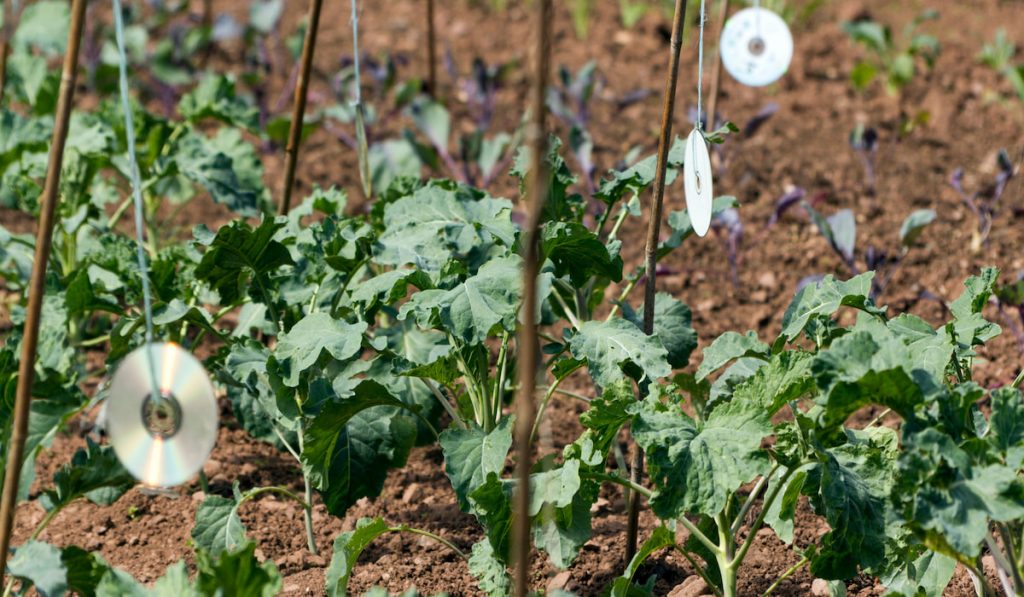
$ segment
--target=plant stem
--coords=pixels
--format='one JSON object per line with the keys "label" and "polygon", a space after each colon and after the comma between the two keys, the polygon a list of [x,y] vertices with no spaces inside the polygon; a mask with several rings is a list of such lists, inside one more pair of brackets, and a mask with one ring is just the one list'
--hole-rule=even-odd
{"label": "plant stem", "polygon": [[789,478],[798,470],[803,467],[805,463],[800,465],[786,470],[776,485],[772,486],[762,503],[762,508],[754,522],[750,527],[748,534],[742,545],[736,555],[735,561],[740,564],[752,545],[758,531],[761,527],[767,514],[769,507],[775,500],[786,484]]}
{"label": "plant stem", "polygon": [[286,166],[280,208],[280,214],[287,214],[290,208],[299,148],[304,122],[304,118],[313,59],[322,4],[322,0],[310,0],[308,19],[308,25],[303,46],[300,71],[296,85],[295,96],[286,151]]}
{"label": "plant stem", "polygon": [[688,552],[676,543],[672,547],[690,564],[694,571],[705,583],[709,589],[713,592],[716,597],[721,597],[722,593],[713,580],[707,575],[702,566],[699,565]]}
{"label": "plant stem", "polygon": [[406,532],[426,537],[434,540],[450,549],[462,559],[467,560],[468,556],[460,549],[450,541],[436,534],[426,530],[408,526],[403,524],[398,526],[389,528],[389,532]]}
{"label": "plant stem", "polygon": [[760,494],[771,478],[777,471],[780,465],[776,463],[767,475],[761,477],[751,491],[741,508],[729,531],[734,535],[740,530],[742,524],[757,498]]}
{"label": "plant stem", "polygon": [[[687,0],[676,0],[670,48],[669,66],[664,98],[662,121],[653,193],[649,215],[649,223],[645,251],[647,282],[645,290],[644,331],[647,335],[653,335],[656,280],[657,249],[660,232],[668,157],[671,142],[673,117],[675,104],[683,26],[685,21]],[[634,493],[627,506],[626,562],[630,561],[636,552],[638,528],[639,506],[639,495]],[[643,452],[637,445],[630,477],[635,482],[639,480],[643,467]]]}
{"label": "plant stem", "polygon": [[1005,543],[1006,553],[1001,550],[990,531],[986,536],[985,542],[989,549],[998,568],[1009,575],[1012,579],[1013,583],[1013,590],[1006,590],[1007,594],[1019,593],[1024,591],[1024,585],[1019,572],[1014,564],[1014,558],[1012,542],[1009,537],[1009,533],[1004,524],[996,524]]}
{"label": "plant stem", "polygon": [[0,509],[0,565],[6,564],[15,515],[19,482],[25,454],[25,443],[27,438],[43,299],[46,285],[46,271],[50,256],[56,208],[59,200],[60,176],[73,101],[82,30],[86,5],[86,0],[73,0],[67,47],[59,90],[49,156],[44,186],[40,199],[41,208],[38,221],[34,256],[29,291],[13,416]]}
{"label": "plant stem", "polygon": [[[493,413],[500,416],[502,392],[505,382],[507,370],[508,352],[508,348],[510,336],[508,332],[504,332],[501,346],[498,358],[499,374],[494,387],[491,404]],[[498,421],[492,421],[496,424]]]}
{"label": "plant stem", "polygon": [[613,304],[606,321],[609,321],[616,316],[620,308],[621,303],[623,303],[635,287],[641,275],[638,276],[630,280],[629,282],[620,293],[618,300]]}
{"label": "plant stem", "polygon": [[872,427],[882,421],[886,416],[892,412],[892,408],[887,408],[882,411],[868,423],[865,427]]}
{"label": "plant stem", "polygon": [[423,383],[429,388],[432,393],[456,424],[466,430],[468,427],[461,417],[456,411],[443,394],[438,387],[432,380],[424,378],[420,378]]}
{"label": "plant stem", "polygon": [[292,500],[296,502],[306,510],[312,509],[312,503],[284,487],[278,486],[269,486],[256,488],[246,492],[238,502],[239,506],[246,501],[250,501],[260,495],[268,493],[276,493]]}
{"label": "plant stem", "polygon": [[574,329],[578,330],[580,327],[580,322],[568,305],[558,292],[557,289],[553,289],[551,295],[555,297],[556,300],[562,308],[567,318]]}
{"label": "plant stem", "polygon": [[530,149],[530,173],[525,222],[522,233],[523,273],[523,301],[520,312],[524,314],[517,339],[519,391],[516,397],[517,416],[515,428],[516,452],[515,476],[517,480],[513,508],[514,513],[512,535],[515,597],[526,597],[529,591],[531,520],[529,516],[531,479],[532,444],[531,438],[535,416],[534,389],[540,357],[538,333],[535,315],[537,311],[537,279],[539,275],[539,234],[543,209],[547,199],[547,171],[544,159],[546,152],[546,93],[549,78],[553,12],[551,0],[536,0],[535,5],[536,14],[531,99],[531,120],[527,128],[526,140]]}
{"label": "plant stem", "polygon": [[1011,388],[1017,389],[1021,388],[1022,384],[1024,384],[1024,367],[1022,369],[1016,378],[1011,384]]}
{"label": "plant stem", "polygon": [[806,556],[802,556],[802,558],[795,564],[788,569],[777,579],[773,583],[764,593],[762,597],[767,597],[777,589],[781,584],[785,580],[791,576],[810,561]]}
{"label": "plant stem", "polygon": [[712,132],[715,126],[717,106],[718,101],[721,77],[721,50],[722,34],[728,13],[729,4],[729,0],[721,0],[718,23],[716,56],[712,63],[712,67],[709,98],[707,109],[705,113],[706,122],[704,128],[705,132]]}
{"label": "plant stem", "polygon": [[720,551],[715,555],[720,570],[722,585],[723,597],[735,597],[736,591],[736,583],[738,563],[742,561],[742,557],[738,559],[734,557],[735,544],[729,523],[723,511],[716,516],[716,525],[718,529]]}
{"label": "plant stem", "polygon": [[536,437],[541,421],[552,396],[557,390],[558,386],[564,378],[556,379],[547,389],[536,414],[532,427],[529,441],[532,444]]}

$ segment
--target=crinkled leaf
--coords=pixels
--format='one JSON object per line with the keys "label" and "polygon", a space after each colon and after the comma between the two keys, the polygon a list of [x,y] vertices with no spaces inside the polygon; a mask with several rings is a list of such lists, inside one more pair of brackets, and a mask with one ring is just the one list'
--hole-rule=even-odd
{"label": "crinkled leaf", "polygon": [[466,429],[455,427],[450,428],[441,434],[439,440],[445,459],[445,470],[453,486],[461,508],[465,511],[469,509],[470,503],[468,497],[471,492],[484,483],[488,475],[492,473],[500,474],[504,467],[506,457],[512,444],[512,429],[515,417],[506,417],[489,433],[476,426]]}
{"label": "crinkled leaf", "polygon": [[[672,368],[682,368],[687,365],[692,351],[696,348],[698,343],[696,330],[692,327],[692,312],[686,304],[667,293],[656,294],[654,313],[654,331],[668,352],[668,361]],[[642,314],[646,306],[642,305],[636,313],[631,309],[624,309],[624,316],[643,330]]]}
{"label": "crinkled leaf", "polygon": [[275,371],[281,375],[284,383],[289,387],[296,387],[299,382],[299,376],[317,363],[324,351],[337,361],[346,361],[356,356],[361,350],[363,335],[368,326],[365,322],[350,324],[342,320],[335,319],[325,312],[314,312],[303,318],[286,333],[281,335],[273,356]]}
{"label": "crinkled leaf", "polygon": [[586,359],[591,374],[597,384],[602,387],[610,385],[621,379],[627,374],[635,379],[645,378],[651,380],[662,378],[671,374],[671,367],[668,362],[668,352],[656,336],[647,336],[630,321],[616,318],[608,321],[590,321],[583,323],[570,340],[570,346],[573,356],[578,359]]}
{"label": "crinkled leaf", "polygon": [[816,284],[809,284],[800,289],[785,312],[782,323],[783,327],[781,338],[791,342],[800,334],[812,319],[823,316],[828,317],[835,313],[841,306],[853,307],[874,315],[882,316],[885,310],[877,308],[869,297],[874,272],[866,272],[847,281],[836,281],[830,274]]}
{"label": "crinkled leaf", "polygon": [[491,597],[503,597],[512,593],[512,584],[504,564],[495,557],[491,543],[485,540],[474,544],[468,563],[470,571],[477,580],[479,589]]}
{"label": "crinkled leaf", "polygon": [[280,267],[294,264],[286,246],[272,239],[277,231],[285,225],[285,220],[265,218],[255,230],[243,221],[235,221],[219,229],[195,271],[196,278],[207,282],[218,291],[222,304],[236,303],[248,290],[257,302],[266,300],[260,291],[265,290],[269,283],[268,275]]}
{"label": "crinkled leaf", "polygon": [[231,552],[236,550],[247,542],[246,529],[239,516],[238,511],[239,504],[237,498],[227,498],[217,495],[207,495],[203,500],[196,513],[196,520],[192,530],[191,536],[197,547],[206,550],[213,556],[217,556],[226,551]]}
{"label": "crinkled leaf", "polygon": [[703,352],[703,357],[695,375],[696,381],[700,381],[732,360],[747,357],[767,360],[770,355],[770,347],[758,339],[756,332],[750,331],[745,335],[730,331],[716,338]]}
{"label": "crinkled leaf", "polygon": [[606,278],[616,282],[621,281],[623,264],[620,256],[611,253],[606,245],[592,232],[582,225],[574,222],[551,222],[544,226],[540,240],[540,248],[542,256],[551,260],[555,267],[555,276],[562,277],[568,275],[575,287],[581,287],[593,276]]}

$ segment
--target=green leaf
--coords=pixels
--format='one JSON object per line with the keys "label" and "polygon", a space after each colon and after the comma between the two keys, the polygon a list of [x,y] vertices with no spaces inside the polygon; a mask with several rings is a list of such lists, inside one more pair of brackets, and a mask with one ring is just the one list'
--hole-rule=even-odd
{"label": "green leaf", "polygon": [[255,544],[249,543],[237,552],[231,553],[225,552],[215,559],[203,550],[196,551],[196,561],[198,572],[194,585],[198,593],[205,595],[243,595],[257,597],[273,597],[282,590],[282,579],[273,562],[269,560],[260,565],[254,556]]}
{"label": "green leaf", "polygon": [[68,30],[70,26],[70,13],[69,6],[61,0],[40,0],[25,6],[13,35],[12,42],[13,47],[25,50],[30,47],[36,48],[51,57],[65,53],[67,45]]}
{"label": "green leaf", "polygon": [[372,542],[380,536],[390,531],[390,526],[380,517],[372,519],[363,518],[358,521],[354,530],[340,534],[334,541],[331,560],[326,572],[326,592],[329,597],[345,597],[347,593],[347,586],[353,570],[362,551]]}
{"label": "green leaf", "polygon": [[908,216],[901,225],[900,234],[900,240],[902,245],[907,248],[912,247],[916,242],[925,228],[935,220],[936,214],[935,210],[925,209],[917,210]]}
{"label": "green leaf", "polygon": [[282,381],[289,387],[297,387],[299,383],[299,375],[314,366],[325,352],[338,361],[346,361],[360,354],[364,334],[369,326],[364,322],[350,324],[342,320],[335,319],[325,312],[315,312],[306,316],[298,322],[286,333],[281,335],[277,346],[272,357],[275,371],[282,374]]}
{"label": "green leaf", "polygon": [[[687,365],[692,351],[696,348],[698,343],[696,331],[692,328],[692,312],[686,304],[664,292],[656,294],[654,313],[654,331],[668,352],[668,362],[672,368],[682,368]],[[642,314],[645,308],[642,304],[637,312],[624,308],[624,316],[643,330]]]}
{"label": "green leaf", "polygon": [[[801,493],[808,474],[804,471],[798,471],[788,477],[776,500],[771,503],[765,516],[765,523],[773,529],[780,540],[788,545],[793,543],[796,510]],[[770,481],[768,491],[769,493],[780,482],[786,470],[781,468]]]}
{"label": "green leaf", "polygon": [[121,464],[110,446],[100,446],[87,439],[87,447],[77,450],[70,463],[65,465],[54,474],[53,487],[45,490],[40,500],[47,511],[63,507],[80,498],[85,497],[103,505],[109,505],[136,484],[135,480]]}
{"label": "green leaf", "polygon": [[628,380],[621,380],[605,387],[601,395],[590,402],[587,410],[580,415],[580,422],[586,428],[595,432],[596,449],[603,454],[608,451],[623,425],[632,418],[629,410],[636,400],[632,385]]}
{"label": "green leaf", "polygon": [[695,379],[698,383],[731,361],[738,358],[748,357],[768,360],[770,353],[770,347],[758,339],[756,332],[750,331],[745,335],[730,331],[723,334],[714,340],[709,346],[704,349],[702,361],[695,375]]}
{"label": "green leaf", "polygon": [[663,403],[653,394],[633,408],[636,415],[632,428],[633,436],[647,455],[650,475],[655,487],[651,503],[652,510],[662,519],[675,518],[689,514],[716,515],[724,509],[728,497],[742,486],[767,471],[767,456],[761,449],[761,440],[772,432],[768,414],[762,404],[738,399],[716,406],[703,422],[695,421],[682,412],[677,405]]}
{"label": "green leaf", "polygon": [[[470,346],[478,345],[486,339],[503,331],[514,332],[517,314],[521,301],[522,285],[521,258],[515,254],[491,260],[481,268],[477,274],[447,291],[438,289],[422,291],[413,295],[399,310],[398,320],[406,320],[411,313],[422,327],[441,329]],[[542,274],[538,299],[541,304],[551,290],[550,274]]]}
{"label": "green leaf", "polygon": [[512,593],[512,583],[504,564],[495,557],[493,549],[489,541],[484,540],[474,544],[468,563],[471,574],[478,580],[478,588],[491,597],[503,597]]}
{"label": "green leaf", "polygon": [[243,221],[235,221],[220,228],[195,271],[196,277],[210,284],[219,293],[222,304],[232,304],[238,301],[249,291],[257,302],[264,302],[269,299],[270,274],[280,267],[294,264],[286,246],[272,239],[277,231],[285,225],[285,220],[265,218],[255,230]]}
{"label": "green leaf", "polygon": [[197,547],[205,550],[215,557],[226,551],[233,552],[248,542],[245,528],[238,514],[239,502],[237,498],[227,498],[212,494],[206,496],[197,510],[195,523],[191,532],[191,536]]}
{"label": "green leaf", "polygon": [[608,386],[623,378],[627,374],[637,380],[643,379],[654,380],[671,375],[671,368],[668,362],[668,352],[656,336],[647,336],[631,322],[618,318],[607,321],[590,321],[583,323],[577,333],[569,341],[572,355],[578,359],[586,359],[591,374],[597,384],[602,387]]}
{"label": "green leaf", "polygon": [[888,575],[883,576],[881,580],[887,590],[886,597],[941,597],[953,576],[958,562],[954,559],[931,551],[927,551],[914,561]]}
{"label": "green leaf", "polygon": [[555,267],[555,276],[560,277],[569,276],[574,287],[582,287],[592,276],[603,277],[615,282],[621,281],[623,264],[620,256],[611,253],[606,245],[592,232],[582,225],[574,222],[551,222],[544,226],[540,240],[540,251],[544,257],[551,260]]}
{"label": "green leaf", "polygon": [[463,511],[468,511],[470,504],[468,497],[471,492],[483,484],[489,474],[502,472],[508,452],[511,447],[514,417],[505,417],[489,434],[475,425],[469,429],[450,428],[441,434],[439,440],[445,459],[445,469]]}
{"label": "green leaf", "polygon": [[777,354],[766,364],[758,369],[749,379],[737,386],[733,392],[732,400],[745,401],[762,406],[771,416],[787,403],[816,390],[814,379],[811,374],[811,366],[814,358],[811,353],[800,351],[791,351]]}
{"label": "green leaf", "polygon": [[262,212],[266,190],[262,182],[262,163],[250,144],[244,140],[237,129],[221,128],[215,137],[209,138],[195,132],[186,135],[179,142],[174,153],[174,161],[179,171],[188,179],[206,189],[217,203],[223,204],[241,216],[255,216]]}
{"label": "green leaf", "polygon": [[311,482],[320,492],[329,511],[334,514],[340,514],[361,497],[378,495],[381,490],[389,468],[403,465],[417,437],[416,420],[402,413],[402,409],[412,408],[396,398],[381,384],[372,380],[362,380],[352,391],[350,396],[326,402],[304,432],[304,448],[301,455],[302,465]]}
{"label": "green leaf", "polygon": [[1024,464],[1024,402],[1020,391],[1012,388],[1005,387],[991,392],[991,414],[986,439],[1002,457],[1003,462],[1012,468],[1020,469]]}
{"label": "green leaf", "polygon": [[425,135],[436,148],[447,150],[449,142],[451,123],[451,119],[447,109],[439,103],[425,99],[410,106],[410,114],[415,124]]}
{"label": "green leaf", "polygon": [[[623,171],[608,171],[610,178],[602,181],[598,191],[594,196],[611,205],[619,200],[628,192],[639,196],[654,180],[657,164],[657,155],[650,155]],[[666,174],[666,186],[671,185],[678,173],[678,169],[683,165],[685,153],[685,142],[676,136],[668,156],[668,163],[670,167]]]}
{"label": "green leaf", "polygon": [[610,593],[611,597],[629,597],[634,576],[640,567],[650,556],[659,551],[674,544],[675,540],[674,532],[663,526],[659,526],[653,531],[651,536],[645,541],[629,563],[622,576],[618,578],[613,582]]}
{"label": "green leaf", "polygon": [[512,484],[501,479],[497,473],[489,473],[483,483],[472,491],[469,496],[472,511],[484,528],[495,558],[502,562],[508,562],[512,528]]}
{"label": "green leaf", "polygon": [[511,221],[511,203],[506,200],[487,197],[476,197],[467,192],[451,190],[432,185],[418,189],[411,195],[388,204],[384,213],[384,231],[375,250],[375,258],[379,264],[397,266],[411,263],[422,270],[437,272],[452,258],[464,261],[476,270],[496,247],[511,248],[515,239],[515,228]]}
{"label": "green leaf", "polygon": [[49,544],[31,540],[16,549],[13,556],[7,565],[10,575],[31,585],[44,597],[64,595],[69,589],[67,578],[68,570],[64,563],[60,549]]}
{"label": "green leaf", "polygon": [[886,502],[892,489],[898,445],[897,435],[893,430],[882,427],[874,427],[862,431],[846,430],[848,442],[829,450],[826,461],[821,468],[818,511],[823,514],[831,529],[822,539],[822,550],[812,561],[812,573],[821,578],[839,580],[849,578],[857,573],[857,566],[870,569],[884,563],[886,535]]}
{"label": "green leaf", "polygon": [[552,470],[531,474],[531,496],[530,513],[534,518],[534,541],[538,548],[548,553],[551,563],[558,568],[564,569],[569,567],[591,535],[591,508],[597,498],[600,487],[596,481],[584,481],[580,475],[581,460],[568,458],[563,466]]}
{"label": "green leaf", "polygon": [[197,124],[206,119],[215,119],[256,133],[259,123],[259,113],[256,107],[244,101],[236,95],[235,83],[232,76],[214,74],[203,77],[197,86],[181,98],[178,105],[178,111],[183,118]]}
{"label": "green leaf", "polygon": [[805,329],[811,320],[820,317],[830,317],[842,306],[853,307],[880,317],[884,314],[884,309],[880,309],[869,299],[874,272],[866,272],[847,281],[836,281],[830,274],[816,284],[809,284],[800,289],[785,312],[782,323],[783,329],[780,338],[790,343]]}

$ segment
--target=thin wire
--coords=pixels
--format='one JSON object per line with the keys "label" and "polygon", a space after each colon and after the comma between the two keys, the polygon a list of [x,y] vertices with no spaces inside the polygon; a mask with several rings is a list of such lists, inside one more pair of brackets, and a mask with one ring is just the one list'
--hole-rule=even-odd
{"label": "thin wire", "polygon": [[137,247],[137,257],[143,292],[143,307],[145,326],[146,353],[151,383],[151,400],[157,405],[163,398],[157,380],[156,369],[151,346],[154,340],[154,330],[152,310],[152,301],[147,261],[144,246],[145,241],[144,234],[142,187],[136,151],[133,115],[129,99],[129,86],[127,76],[127,61],[121,0],[112,0],[117,44],[119,55],[119,78],[121,101],[125,119],[125,127],[129,158],[129,167],[133,198]]}
{"label": "thin wire", "polygon": [[695,124],[695,129],[701,129],[703,120],[702,111],[702,99],[704,55],[704,34],[706,19],[705,4],[705,0],[701,0],[700,11],[699,41],[698,56],[697,104],[697,118]]}

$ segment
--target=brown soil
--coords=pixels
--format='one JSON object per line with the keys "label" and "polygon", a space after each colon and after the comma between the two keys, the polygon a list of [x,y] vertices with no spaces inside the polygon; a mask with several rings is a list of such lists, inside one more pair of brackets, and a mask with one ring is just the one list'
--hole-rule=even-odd
{"label": "brown soil", "polygon": [[[1015,2],[928,0],[943,18],[926,28],[939,36],[944,48],[934,72],[917,77],[897,98],[876,87],[863,96],[852,91],[847,76],[861,52],[849,43],[837,24],[865,12],[900,29],[923,5],[860,0],[828,4],[795,32],[797,53],[789,75],[780,83],[763,90],[745,88],[723,75],[720,114],[742,126],[770,100],[781,108],[753,137],[728,140],[726,169],[716,180],[716,193],[737,195],[746,232],[735,286],[731,283],[724,242],[692,240],[667,262],[658,286],[690,303],[703,344],[725,331],[755,329],[764,339],[779,332],[781,315],[801,278],[818,273],[850,274],[798,209],[769,230],[766,226],[776,198],[790,185],[804,186],[825,213],[848,207],[857,213],[859,257],[869,245],[897,253],[899,223],[915,208],[934,208],[939,215],[880,298],[894,310],[909,310],[938,324],[944,314],[937,302],[917,299],[925,290],[947,301],[959,295],[962,280],[985,265],[999,266],[1007,279],[1024,270],[1019,234],[1024,221],[1024,181],[1012,182],[987,246],[974,254],[969,249],[974,217],[946,182],[953,168],[965,167],[969,189],[981,187],[993,178],[995,151],[1005,147],[1019,164],[1024,153],[1024,107],[1014,97],[1007,82],[975,61],[977,52],[998,26],[1007,28],[1010,39],[1024,40],[1024,8]],[[325,566],[334,537],[366,515],[428,528],[467,549],[482,536],[476,521],[458,509],[437,448],[416,449],[407,468],[392,473],[380,498],[360,501],[342,520],[329,516],[318,504],[314,519],[321,556],[307,554],[299,509],[268,495],[247,504],[241,514],[261,557],[274,560],[285,576],[285,594],[322,594]],[[567,7],[559,6],[556,18],[555,64],[575,69],[596,58],[604,83],[591,112],[598,173],[614,165],[635,144],[653,152],[659,124],[659,98],[668,50],[665,16],[653,10],[632,30],[621,30],[615,2],[597,3],[587,40],[574,37]],[[189,535],[200,498],[195,483],[168,495],[148,496],[136,489],[108,508],[80,502],[61,514],[42,536],[48,541],[99,550],[107,560],[147,582],[157,578],[168,564],[190,555]],[[473,57],[517,64],[499,95],[493,131],[513,129],[522,112],[527,91],[525,41],[529,37],[531,19],[520,2],[503,13],[489,13],[486,2],[438,2],[439,35],[464,73]],[[396,592],[413,585],[425,592],[478,595],[465,565],[442,547],[409,536],[389,535],[374,543],[362,556],[351,587],[358,592],[377,584]],[[535,556],[534,586],[544,589],[553,580],[580,595],[596,595],[622,570],[624,521],[621,492],[607,487],[594,511],[594,533],[566,578]],[[252,440],[232,422],[225,407],[226,423],[207,469],[214,493],[228,494],[233,479],[244,487],[279,483],[300,491],[301,478],[291,457]],[[401,76],[425,73],[422,3],[414,0],[364,3],[360,36],[365,52],[397,52],[409,58]],[[302,149],[297,197],[314,185],[346,187],[353,196],[353,209],[360,209],[355,153],[325,130],[316,132]],[[317,51],[311,110],[332,97],[326,80],[352,51],[346,2],[328,1]],[[741,596],[761,594],[780,573],[798,560],[792,550],[767,533],[758,539],[741,573]],[[1015,340],[1006,333],[984,349],[976,371],[982,383],[999,385],[1011,380],[1023,362]],[[848,148],[847,137],[858,121],[880,130],[877,197],[865,193],[860,159]],[[645,567],[638,577],[658,576],[657,594],[663,595],[693,574],[688,564],[675,554],[662,554]],[[84,441],[77,425],[38,460],[38,479],[46,479]],[[556,447],[578,433],[578,402],[555,402],[550,424]],[[695,45],[692,37],[684,49],[678,115],[694,103]],[[634,221],[623,229],[626,257],[635,264],[642,253],[644,222]],[[14,544],[24,541],[43,514],[35,503],[20,506]],[[804,506],[796,544],[813,542],[826,528]],[[187,224],[224,222],[228,215],[217,206],[207,204],[185,214]],[[810,595],[812,579],[802,570],[780,586],[776,595]],[[277,197],[283,159],[273,152],[266,155],[266,179]],[[468,112],[442,69],[441,91],[458,118]],[[930,122],[901,137],[900,122],[922,110],[930,112]],[[883,590],[870,579],[857,579],[848,585],[851,595],[879,595]],[[32,220],[1,210],[3,225],[18,231],[31,231]],[[614,101],[640,88],[656,92],[621,111]],[[305,3],[293,3],[287,13],[283,31],[293,31]],[[962,570],[946,594],[974,594]],[[491,192],[515,197],[515,182],[502,176]],[[229,48],[214,63],[237,71],[238,55]],[[680,184],[668,189],[668,209],[683,208]],[[278,72],[271,86],[271,99],[285,89],[288,72]],[[244,18],[245,4],[221,0],[215,4]],[[396,134],[409,123],[395,122],[376,132],[380,138]],[[648,533],[657,521],[644,511],[642,527]],[[675,127],[685,133],[689,126],[681,115]]]}

